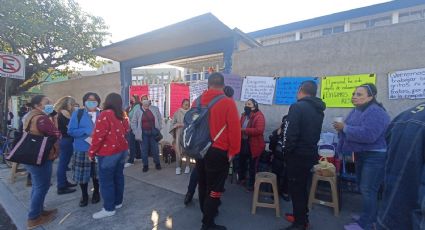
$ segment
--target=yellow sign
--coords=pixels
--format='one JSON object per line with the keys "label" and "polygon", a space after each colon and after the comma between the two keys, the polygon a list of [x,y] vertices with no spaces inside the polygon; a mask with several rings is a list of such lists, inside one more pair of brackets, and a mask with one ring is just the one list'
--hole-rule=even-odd
{"label": "yellow sign", "polygon": [[376,83],[376,74],[362,74],[360,75],[334,76],[323,77],[321,83],[321,97],[326,104],[327,107],[335,107],[348,108],[353,107],[351,100],[352,94],[357,86],[367,83]]}

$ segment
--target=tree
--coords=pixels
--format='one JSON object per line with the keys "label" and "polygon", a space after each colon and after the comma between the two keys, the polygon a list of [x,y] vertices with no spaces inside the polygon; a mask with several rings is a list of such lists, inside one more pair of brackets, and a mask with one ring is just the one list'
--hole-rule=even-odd
{"label": "tree", "polygon": [[33,86],[43,83],[44,79],[42,77],[43,73],[51,73],[53,70],[67,73],[72,70],[68,66],[73,63],[95,66],[99,63],[91,51],[96,48],[101,47],[103,42],[109,37],[108,28],[105,24],[103,19],[84,12],[75,0],[0,0],[0,51],[5,52],[22,55],[26,57],[26,81],[22,82],[13,80],[12,84],[20,87],[9,87],[14,94],[17,91],[25,91]]}

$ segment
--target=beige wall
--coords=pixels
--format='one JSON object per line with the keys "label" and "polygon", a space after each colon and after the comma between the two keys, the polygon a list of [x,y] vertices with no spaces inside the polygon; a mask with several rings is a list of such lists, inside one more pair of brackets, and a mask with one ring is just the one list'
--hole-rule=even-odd
{"label": "beige wall", "polygon": [[42,92],[53,100],[55,101],[60,98],[64,96],[71,96],[77,99],[77,102],[82,106],[82,98],[86,92],[94,92],[98,94],[103,101],[108,94],[113,92],[120,93],[121,86],[120,85],[120,79],[119,72],[114,73],[106,74],[94,76],[90,76],[79,79],[74,79],[66,81],[54,83],[46,84],[42,86]]}
{"label": "beige wall", "polygon": [[[366,30],[349,32],[323,37],[252,49],[234,53],[233,58],[233,73],[243,76],[312,76],[319,77],[337,75],[345,75],[371,73],[377,73],[378,100],[382,102],[392,117],[412,106],[424,101],[424,99],[416,100],[388,100],[388,73],[393,71],[425,68],[425,20],[412,22],[374,28]],[[269,106],[260,105],[266,117],[267,128],[269,132],[280,123],[282,116],[287,113],[289,107],[278,105]],[[335,108],[328,108],[325,113],[324,130],[332,130],[331,126],[332,118],[337,115],[347,115],[351,109]],[[241,109],[243,103],[238,103]]]}

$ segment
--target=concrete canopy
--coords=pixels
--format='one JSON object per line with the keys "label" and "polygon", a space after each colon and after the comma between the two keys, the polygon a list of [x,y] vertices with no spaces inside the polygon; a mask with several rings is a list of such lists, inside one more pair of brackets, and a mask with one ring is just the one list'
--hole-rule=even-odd
{"label": "concrete canopy", "polygon": [[[210,42],[233,37],[234,32],[213,15],[208,13],[159,29],[131,38],[94,50],[94,54],[113,60],[121,62],[139,57],[177,49]],[[167,62],[171,60],[163,60]]]}
{"label": "concrete canopy", "polygon": [[207,13],[160,29],[156,30],[131,38],[94,50],[93,53],[99,56],[121,62],[120,63],[121,94],[125,105],[129,103],[129,87],[131,84],[131,69],[137,67],[169,62],[177,60],[202,56],[222,53],[224,61],[224,72],[228,74],[231,70],[232,63],[231,59],[235,45],[235,33],[211,13]]}

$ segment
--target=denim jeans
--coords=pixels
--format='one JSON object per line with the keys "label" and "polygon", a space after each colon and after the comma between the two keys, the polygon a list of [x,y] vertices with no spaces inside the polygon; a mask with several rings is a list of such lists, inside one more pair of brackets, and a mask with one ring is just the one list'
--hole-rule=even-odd
{"label": "denim jeans", "polygon": [[32,186],[30,202],[30,208],[28,216],[28,219],[33,220],[39,217],[43,210],[45,198],[48,191],[50,187],[50,183],[52,172],[52,161],[47,160],[43,164],[39,166],[31,165],[25,165],[25,167],[31,175],[32,181]]}
{"label": "denim jeans", "polygon": [[362,197],[362,201],[363,209],[359,219],[358,223],[362,228],[366,230],[373,229],[373,225],[376,221],[377,215],[378,203],[377,196],[379,189],[383,182],[384,178],[384,171],[386,156],[386,152],[364,151],[366,152],[361,152],[355,153],[356,165],[356,172],[357,182],[359,186]]}
{"label": "denim jeans", "polygon": [[143,165],[145,166],[145,167],[149,165],[148,156],[149,152],[151,152],[153,157],[154,163],[157,164],[155,165],[160,164],[159,154],[159,150],[158,143],[155,139],[153,135],[150,134],[143,131],[142,138],[141,148]]}
{"label": "denim jeans", "polygon": [[128,135],[129,150],[129,154],[128,163],[134,163],[134,159],[136,158],[140,159],[141,157],[141,151],[139,142],[135,139],[135,136],[133,132],[131,131]]}
{"label": "denim jeans", "polygon": [[60,140],[60,150],[58,166],[57,171],[57,188],[60,189],[66,188],[68,180],[67,181],[66,171],[73,154],[73,138],[69,137],[65,137]]}
{"label": "denim jeans", "polygon": [[116,205],[120,205],[123,201],[124,185],[124,175],[123,173],[125,161],[127,155],[127,151],[125,151],[109,156],[97,156],[98,162],[99,174],[100,190],[103,200],[103,206],[106,211],[114,211]]}

